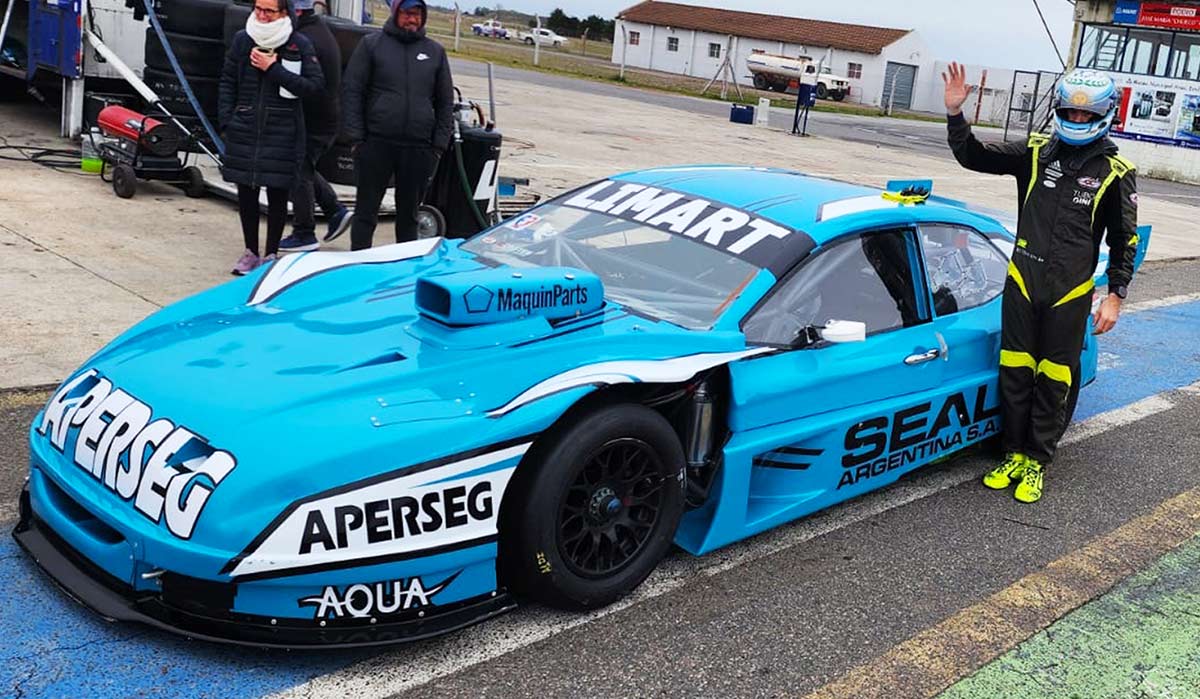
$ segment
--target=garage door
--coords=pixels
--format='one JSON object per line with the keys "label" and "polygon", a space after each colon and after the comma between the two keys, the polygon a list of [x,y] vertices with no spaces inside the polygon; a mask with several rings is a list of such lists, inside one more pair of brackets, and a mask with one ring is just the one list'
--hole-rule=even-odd
{"label": "garage door", "polygon": [[[888,62],[886,66],[883,97],[882,105],[886,106],[890,104],[894,109],[911,109],[912,99],[917,67],[912,65]],[[893,88],[895,92],[893,101],[892,97]]]}

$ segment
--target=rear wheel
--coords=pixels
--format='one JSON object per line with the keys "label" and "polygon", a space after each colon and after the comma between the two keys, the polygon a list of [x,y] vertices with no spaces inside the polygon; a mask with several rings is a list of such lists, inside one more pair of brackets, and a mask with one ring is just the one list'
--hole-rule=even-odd
{"label": "rear wheel", "polygon": [[553,438],[520,475],[502,516],[501,559],[505,579],[515,590],[545,604],[568,609],[588,609],[607,605],[638,587],[669,549],[685,503],[680,478],[684,464],[682,448],[673,427],[659,414],[645,406],[624,404],[596,410]]}
{"label": "rear wheel", "polygon": [[753,77],[753,84],[756,89],[763,90],[768,90],[771,86],[765,75],[756,73]]}
{"label": "rear wheel", "polygon": [[129,165],[121,163],[115,166],[112,173],[112,185],[114,192],[118,197],[126,199],[131,198],[135,195],[137,178],[134,169]]}

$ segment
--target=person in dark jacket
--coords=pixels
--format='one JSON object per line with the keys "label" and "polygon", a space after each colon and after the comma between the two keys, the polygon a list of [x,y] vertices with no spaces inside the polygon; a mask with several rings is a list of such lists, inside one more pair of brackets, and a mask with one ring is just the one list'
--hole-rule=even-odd
{"label": "person in dark jacket", "polygon": [[340,91],[342,68],[341,55],[337,42],[324,18],[315,13],[313,0],[293,0],[291,4],[295,14],[295,29],[311,42],[320,64],[325,83],[324,91],[303,100],[306,131],[306,154],[300,165],[291,194],[293,206],[293,223],[292,234],[280,242],[281,252],[315,251],[321,246],[316,237],[315,207],[319,205],[328,223],[325,239],[332,239],[344,232],[351,222],[351,212],[339,202],[335,191],[316,169],[316,164],[333,145],[340,129]]}
{"label": "person in dark jacket", "polygon": [[1095,335],[1113,329],[1133,275],[1138,245],[1135,167],[1108,137],[1119,103],[1118,90],[1106,73],[1078,69],[1062,77],[1056,89],[1052,135],[1033,133],[1026,142],[983,144],[974,137],[960,109],[973,88],[965,83],[965,68],[953,62],[944,77],[949,143],[959,164],[974,171],[1015,176],[1018,186],[1018,231],[1003,297],[999,382],[1006,460],[983,478],[985,486],[1001,490],[1018,481],[1014,496],[1020,502],[1035,503],[1042,496],[1044,473],[1073,414],[1080,385],[1080,356],[1092,303],[1093,279],[1102,240],[1106,238],[1110,250],[1107,295],[1092,316]]}
{"label": "person in dark jacket", "polygon": [[[296,178],[296,172],[305,154],[305,125],[301,98],[317,94],[325,88],[321,68],[310,42],[294,30],[285,0],[256,0],[244,30],[235,35],[226,56],[219,85],[219,121],[226,145],[222,170],[225,180],[237,184],[240,216],[246,250],[231,271],[237,275],[242,275],[275,258],[286,220],[288,194]],[[266,186],[268,202],[268,233],[263,257],[259,258],[259,190]]]}
{"label": "person in dark jacket", "polygon": [[351,235],[353,250],[370,248],[380,205],[390,179],[395,178],[396,242],[416,239],[418,209],[427,186],[449,144],[453,127],[453,84],[447,56],[442,46],[425,36],[427,10],[424,0],[394,0],[391,17],[380,32],[365,37],[353,53],[343,79],[344,130],[355,146],[357,196]]}

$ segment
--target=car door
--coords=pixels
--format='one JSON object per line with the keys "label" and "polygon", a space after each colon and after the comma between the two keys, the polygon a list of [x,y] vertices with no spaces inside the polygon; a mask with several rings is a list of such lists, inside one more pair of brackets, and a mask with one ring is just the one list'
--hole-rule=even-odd
{"label": "car door", "polygon": [[1002,294],[1007,274],[1008,258],[986,235],[970,227],[954,224],[930,223],[921,225],[918,230],[925,265],[926,285],[930,292],[934,327],[945,342],[943,381],[952,390],[972,397],[984,406],[983,421],[960,419],[957,424],[965,428],[978,422],[977,429],[966,435],[968,442],[994,435],[999,430],[999,417],[990,410],[998,404],[997,386]]}
{"label": "car door", "polygon": [[[753,501],[756,489],[786,499],[788,492],[801,499],[817,499],[823,506],[891,480],[907,467],[920,465],[936,452],[927,435],[940,407],[946,363],[941,360],[944,346],[932,322],[915,229],[896,229],[855,234],[820,249],[749,316],[742,326],[748,343],[779,347],[779,352],[735,363],[730,367],[732,388],[729,421],[733,434],[726,450],[727,464],[747,463],[756,468],[749,493]],[[848,344],[797,344],[793,340],[806,326],[823,324],[830,319],[865,322],[867,340]],[[778,502],[786,509],[795,503]]]}

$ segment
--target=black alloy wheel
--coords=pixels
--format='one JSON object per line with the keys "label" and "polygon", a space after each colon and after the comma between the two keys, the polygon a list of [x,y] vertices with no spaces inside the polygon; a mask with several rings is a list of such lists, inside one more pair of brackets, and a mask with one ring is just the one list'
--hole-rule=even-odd
{"label": "black alloy wheel", "polygon": [[642,583],[669,549],[684,509],[683,480],[684,456],[680,440],[671,424],[658,412],[638,404],[614,404],[574,416],[566,423],[543,436],[532,448],[509,485],[500,514],[500,581],[521,595],[555,607],[578,610],[602,607],[625,595]]}
{"label": "black alloy wheel", "polygon": [[582,577],[601,578],[618,572],[643,550],[665,505],[664,482],[660,460],[652,447],[639,439],[619,438],[602,445],[583,465],[567,492],[558,515],[559,552],[570,569]]}

